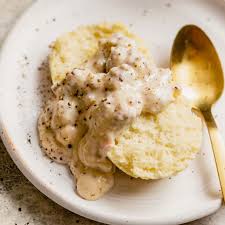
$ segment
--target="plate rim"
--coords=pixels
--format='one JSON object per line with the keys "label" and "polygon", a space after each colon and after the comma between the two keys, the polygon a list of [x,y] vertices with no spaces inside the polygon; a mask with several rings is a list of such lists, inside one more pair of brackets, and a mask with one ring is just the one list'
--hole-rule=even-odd
{"label": "plate rim", "polygon": [[[12,142],[5,127],[2,115],[2,111],[0,109],[0,136],[5,147],[11,158],[18,168],[27,179],[42,193],[50,199],[59,205],[68,210],[74,213],[84,217],[98,222],[117,225],[121,225],[121,223],[125,223],[131,225],[170,225],[181,224],[193,221],[212,214],[220,208],[222,204],[222,199],[219,206],[214,208],[208,208],[208,210],[200,211],[197,213],[194,212],[192,215],[181,218],[179,218],[175,221],[171,221],[168,224],[168,221],[160,222],[155,221],[151,220],[144,220],[140,221],[140,219],[133,221],[129,221],[128,218],[122,218],[114,217],[112,218],[110,214],[106,214],[101,212],[91,211],[83,207],[81,208],[79,204],[75,205],[70,204],[67,200],[60,196],[53,190],[55,189],[46,185],[36,174],[31,172],[30,168],[26,164],[26,163],[20,155],[16,151],[17,147]],[[3,58],[8,49],[11,38],[16,30],[17,26],[22,23],[25,18],[29,15],[32,10],[40,4],[43,4],[47,1],[43,0],[36,0],[29,5],[25,9],[15,20],[9,31],[6,34],[0,48],[0,74],[2,70],[1,63]],[[2,88],[0,84],[0,101],[3,97],[1,91]],[[225,5],[225,0],[216,0],[220,1]]]}

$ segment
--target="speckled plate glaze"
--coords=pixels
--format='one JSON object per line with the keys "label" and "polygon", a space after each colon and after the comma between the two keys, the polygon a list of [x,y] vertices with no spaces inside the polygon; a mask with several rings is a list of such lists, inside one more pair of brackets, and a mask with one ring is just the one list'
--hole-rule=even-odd
{"label": "speckled plate glaze", "polygon": [[[186,24],[197,24],[205,30],[215,44],[222,61],[223,66],[225,66],[225,2],[221,0],[132,0],[63,0],[39,0],[21,17],[9,35],[2,48],[0,59],[0,96],[1,108],[0,112],[1,136],[13,160],[28,179],[41,191],[54,201],[66,208],[76,213],[94,220],[115,225],[127,224],[132,225],[167,225],[184,223],[210,214],[216,211],[221,205],[221,198],[216,171],[207,132],[204,127],[204,141],[202,150],[187,170],[173,178],[149,182],[132,179],[122,173],[117,175],[116,184],[112,191],[98,201],[92,202],[83,200],[76,194],[73,179],[68,169],[63,166],[53,163],[41,152],[38,142],[36,123],[45,92],[49,85],[46,78],[48,73],[45,61],[49,51],[48,46],[56,37],[65,32],[72,30],[79,25],[109,21],[121,21],[128,25],[131,29],[145,40],[157,63],[162,66],[168,66],[168,63],[172,42],[179,28]],[[223,95],[214,110],[220,129],[225,137],[225,95]]]}

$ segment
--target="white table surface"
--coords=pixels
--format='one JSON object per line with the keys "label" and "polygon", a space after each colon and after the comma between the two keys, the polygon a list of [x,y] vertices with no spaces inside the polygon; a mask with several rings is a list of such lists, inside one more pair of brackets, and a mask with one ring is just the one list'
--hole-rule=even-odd
{"label": "white table surface", "polygon": [[[0,140],[0,225],[79,225],[100,225],[100,224],[81,217],[66,210],[54,203],[37,190],[23,175],[17,168],[9,156],[2,142]],[[1,44],[8,31],[17,18],[34,0],[0,0],[0,44]],[[191,223],[186,224],[188,225],[225,225],[225,207],[222,207],[218,212],[213,215]]]}

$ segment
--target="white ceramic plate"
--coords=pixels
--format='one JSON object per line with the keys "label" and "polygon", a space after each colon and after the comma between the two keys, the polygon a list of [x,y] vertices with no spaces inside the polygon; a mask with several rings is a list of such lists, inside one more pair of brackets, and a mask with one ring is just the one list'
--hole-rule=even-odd
{"label": "white ceramic plate", "polygon": [[[94,202],[86,201],[77,196],[74,190],[74,183],[68,170],[63,166],[52,163],[42,153],[39,147],[36,126],[36,121],[39,113],[42,95],[40,90],[43,83],[43,73],[37,69],[49,53],[48,45],[60,34],[72,30],[79,25],[108,21],[121,21],[128,25],[131,29],[145,40],[158,64],[162,66],[168,66],[169,55],[172,42],[179,28],[184,25],[192,23],[198,25],[204,29],[213,41],[220,55],[223,65],[225,65],[225,3],[221,0],[157,0],[63,0],[40,0],[35,3],[22,17],[9,35],[2,49],[0,61],[0,96],[1,108],[0,112],[1,128],[1,136],[12,158],[23,173],[36,187],[50,198],[67,209],[86,217],[102,222],[111,224],[150,225],[164,225],[184,223],[211,214],[221,206],[221,201],[217,176],[207,133],[204,131],[204,142],[202,151],[186,171],[171,179],[166,179],[153,182],[146,182],[138,180],[131,180],[123,174],[118,175],[115,186],[112,191],[100,200]],[[223,135],[225,134],[225,96],[223,96],[215,107],[216,118]]]}

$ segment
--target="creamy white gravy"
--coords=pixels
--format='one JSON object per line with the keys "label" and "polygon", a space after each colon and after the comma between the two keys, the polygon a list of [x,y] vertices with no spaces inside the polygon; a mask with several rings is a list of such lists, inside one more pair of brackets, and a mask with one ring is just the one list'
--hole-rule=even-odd
{"label": "creamy white gravy", "polygon": [[159,112],[173,100],[173,86],[171,80],[171,73],[169,69],[160,69],[149,63],[147,59],[140,53],[136,46],[134,41],[120,34],[116,34],[109,38],[100,40],[99,45],[99,50],[95,57],[85,64],[84,69],[79,68],[75,68],[72,72],[67,74],[65,79],[60,83],[51,87],[56,99],[48,103],[39,118],[38,126],[41,145],[49,157],[58,162],[68,164],[76,179],[77,191],[81,197],[90,200],[98,199],[112,187],[114,183],[114,179],[113,174],[115,170],[114,166],[107,157],[107,153],[114,144],[116,138],[122,130],[128,127],[133,121],[137,117],[144,113],[150,113],[155,114]]}

